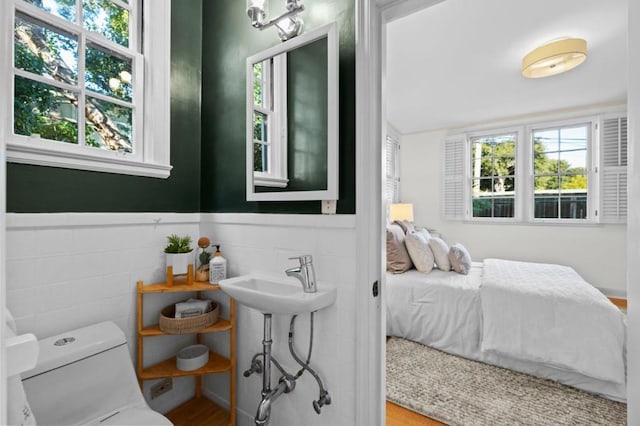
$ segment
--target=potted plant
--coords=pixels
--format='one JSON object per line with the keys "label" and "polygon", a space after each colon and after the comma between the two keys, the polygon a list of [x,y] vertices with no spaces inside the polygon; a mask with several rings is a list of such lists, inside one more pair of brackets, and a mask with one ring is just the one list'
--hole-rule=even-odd
{"label": "potted plant", "polygon": [[187,274],[188,270],[188,266],[193,260],[191,253],[193,250],[191,247],[191,238],[189,235],[181,237],[175,234],[173,234],[167,237],[168,242],[164,250],[166,257],[166,266],[172,266],[173,274],[176,275]]}

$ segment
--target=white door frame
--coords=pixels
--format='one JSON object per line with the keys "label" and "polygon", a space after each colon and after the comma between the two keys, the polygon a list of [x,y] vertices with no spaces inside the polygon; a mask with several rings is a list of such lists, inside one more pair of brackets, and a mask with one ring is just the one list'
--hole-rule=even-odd
{"label": "white door frame", "polygon": [[[441,0],[356,0],[356,191],[357,285],[356,310],[357,314],[356,335],[356,424],[364,426],[385,424],[385,350],[386,319],[383,314],[385,267],[385,240],[382,190],[383,186],[383,141],[386,130],[383,90],[385,54],[386,22],[439,2]],[[379,296],[374,298],[372,292],[373,282],[378,282]]]}
{"label": "white door frame", "polygon": [[[384,239],[382,183],[382,141],[385,129],[384,92],[386,45],[386,23],[445,0],[356,0],[356,158],[357,278],[356,370],[356,425],[385,425],[384,336],[385,332],[384,299]],[[629,0],[629,25],[628,36],[629,68],[628,103],[630,154],[628,190],[629,198],[629,215],[627,229],[627,296],[629,301],[628,320],[628,424],[640,424],[640,361],[640,309],[634,308],[640,304],[640,265],[636,262],[640,255],[640,125],[640,78],[634,76],[640,75],[640,3]],[[371,294],[372,282],[380,281],[380,297],[374,299]]]}

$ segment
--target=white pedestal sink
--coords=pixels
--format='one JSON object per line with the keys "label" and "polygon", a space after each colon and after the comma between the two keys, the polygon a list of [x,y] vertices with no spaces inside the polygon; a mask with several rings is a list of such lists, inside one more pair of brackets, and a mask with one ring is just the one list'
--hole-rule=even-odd
{"label": "white pedestal sink", "polygon": [[250,274],[222,280],[218,283],[223,291],[238,302],[257,310],[264,314],[299,314],[317,311],[333,304],[336,300],[337,288],[327,285],[319,284],[315,293],[305,293],[300,283],[296,280],[285,277],[281,278],[272,277],[260,274]]}

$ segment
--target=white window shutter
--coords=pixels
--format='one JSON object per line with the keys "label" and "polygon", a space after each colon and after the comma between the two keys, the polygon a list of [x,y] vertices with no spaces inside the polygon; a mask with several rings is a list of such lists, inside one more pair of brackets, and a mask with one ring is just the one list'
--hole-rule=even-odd
{"label": "white window shutter", "polygon": [[447,138],[444,142],[444,165],[443,169],[444,173],[443,180],[443,214],[445,219],[464,219],[464,213],[465,175],[465,154],[466,138],[462,135]]}
{"label": "white window shutter", "polygon": [[400,186],[399,153],[400,145],[398,139],[388,134],[386,138],[385,149],[386,184],[385,193],[385,200],[389,203],[395,203],[399,202]]}
{"label": "white window shutter", "polygon": [[615,117],[602,119],[600,139],[601,159],[601,175],[600,179],[601,199],[600,222],[607,223],[626,223],[627,215],[627,117]]}

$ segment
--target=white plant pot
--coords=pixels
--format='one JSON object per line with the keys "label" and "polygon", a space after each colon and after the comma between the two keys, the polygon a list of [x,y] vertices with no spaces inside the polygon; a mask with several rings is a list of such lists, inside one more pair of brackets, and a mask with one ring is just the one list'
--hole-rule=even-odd
{"label": "white plant pot", "polygon": [[187,253],[166,253],[166,266],[172,266],[173,271],[173,275],[187,274],[188,270],[188,265],[193,262],[193,255],[192,251]]}

